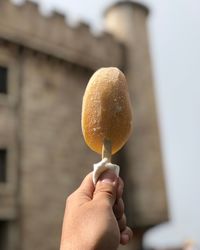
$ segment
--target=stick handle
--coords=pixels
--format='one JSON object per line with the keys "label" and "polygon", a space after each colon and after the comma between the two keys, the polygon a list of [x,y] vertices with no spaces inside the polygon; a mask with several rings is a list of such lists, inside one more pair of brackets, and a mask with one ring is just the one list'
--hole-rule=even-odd
{"label": "stick handle", "polygon": [[109,162],[111,162],[112,148],[112,144],[111,140],[105,139],[104,140],[102,150],[102,159],[105,158],[107,158]]}

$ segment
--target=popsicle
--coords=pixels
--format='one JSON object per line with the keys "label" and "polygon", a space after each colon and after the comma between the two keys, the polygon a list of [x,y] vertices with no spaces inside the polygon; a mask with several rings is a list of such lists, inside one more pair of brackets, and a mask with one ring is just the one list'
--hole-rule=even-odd
{"label": "popsicle", "polygon": [[82,110],[82,119],[81,119],[83,135],[86,143],[91,149],[99,154],[102,154],[102,159],[107,159],[106,163],[111,163],[111,155],[115,153],[121,149],[127,141],[130,135],[132,128],[132,111],[127,82],[123,73],[117,67],[110,67],[106,68],[101,68],[94,73],[90,79],[87,86],[83,97]]}

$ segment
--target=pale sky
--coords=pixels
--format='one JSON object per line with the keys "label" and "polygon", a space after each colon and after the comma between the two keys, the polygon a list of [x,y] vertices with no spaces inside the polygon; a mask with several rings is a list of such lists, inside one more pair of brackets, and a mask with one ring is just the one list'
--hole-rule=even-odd
{"label": "pale sky", "polygon": [[[164,164],[171,216],[171,221],[152,230],[145,236],[145,244],[149,246],[170,246],[179,245],[188,239],[193,239],[200,247],[200,156],[200,66],[200,0],[147,0],[142,2],[148,4],[151,10],[149,18],[149,27],[150,43],[154,73],[156,97],[157,97],[158,115],[160,127]],[[90,23],[94,30],[103,28],[102,17],[103,10],[116,0],[64,0],[33,0],[41,3],[41,9],[44,13],[51,10],[52,8],[56,8],[67,15],[69,22],[75,22],[79,20],[84,20]]]}

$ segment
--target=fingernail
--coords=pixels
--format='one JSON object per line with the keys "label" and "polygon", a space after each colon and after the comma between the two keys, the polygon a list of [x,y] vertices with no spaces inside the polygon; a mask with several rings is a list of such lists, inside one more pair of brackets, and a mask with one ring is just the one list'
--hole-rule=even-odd
{"label": "fingernail", "polygon": [[109,171],[105,171],[104,174],[103,172],[99,178],[99,181],[105,183],[113,183],[117,181],[117,177],[115,173],[113,171],[107,170]]}
{"label": "fingernail", "polygon": [[129,235],[128,234],[125,234],[123,235],[123,239],[127,244],[130,239]]}

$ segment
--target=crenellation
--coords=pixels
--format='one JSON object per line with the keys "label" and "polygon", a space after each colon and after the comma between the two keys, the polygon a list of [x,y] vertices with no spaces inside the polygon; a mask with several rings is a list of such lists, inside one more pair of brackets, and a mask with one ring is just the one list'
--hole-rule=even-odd
{"label": "crenellation", "polygon": [[29,13],[31,12],[32,13],[40,13],[40,9],[38,3],[30,1],[26,1],[20,5],[17,5],[22,8]]}
{"label": "crenellation", "polygon": [[[107,66],[111,65],[115,66],[119,66],[122,60],[121,55],[121,48],[117,40],[112,39],[110,35],[111,41],[104,33],[99,40],[93,35],[88,24],[81,22],[74,28],[70,27],[66,22],[65,16],[55,11],[49,16],[43,16],[39,11],[38,5],[29,1],[20,6],[14,5],[9,1],[5,1],[0,10],[0,36],[12,42],[38,51],[44,53],[49,54],[60,59],[64,60],[94,69],[96,69],[102,66]],[[109,49],[109,56],[107,53],[103,53]],[[108,46],[108,42],[113,44]]]}
{"label": "crenellation", "polygon": [[114,36],[110,33],[106,31],[104,31],[97,37],[101,39],[107,39],[105,40],[109,39],[113,41],[114,40],[116,40]]}
{"label": "crenellation", "polygon": [[50,17],[52,20],[53,18],[55,22],[58,22],[62,25],[66,25],[66,19],[65,15],[55,10],[51,12]]}
{"label": "crenellation", "polygon": [[114,44],[117,42],[119,46],[119,43],[111,33],[104,31],[104,32],[99,35],[101,36],[98,36],[99,43],[103,43],[102,42],[106,45],[105,47],[112,50],[113,43]]}
{"label": "crenellation", "polygon": [[77,31],[83,33],[81,32],[86,32],[91,35],[91,31],[90,26],[88,23],[80,21],[81,22],[78,22],[74,29]]}

